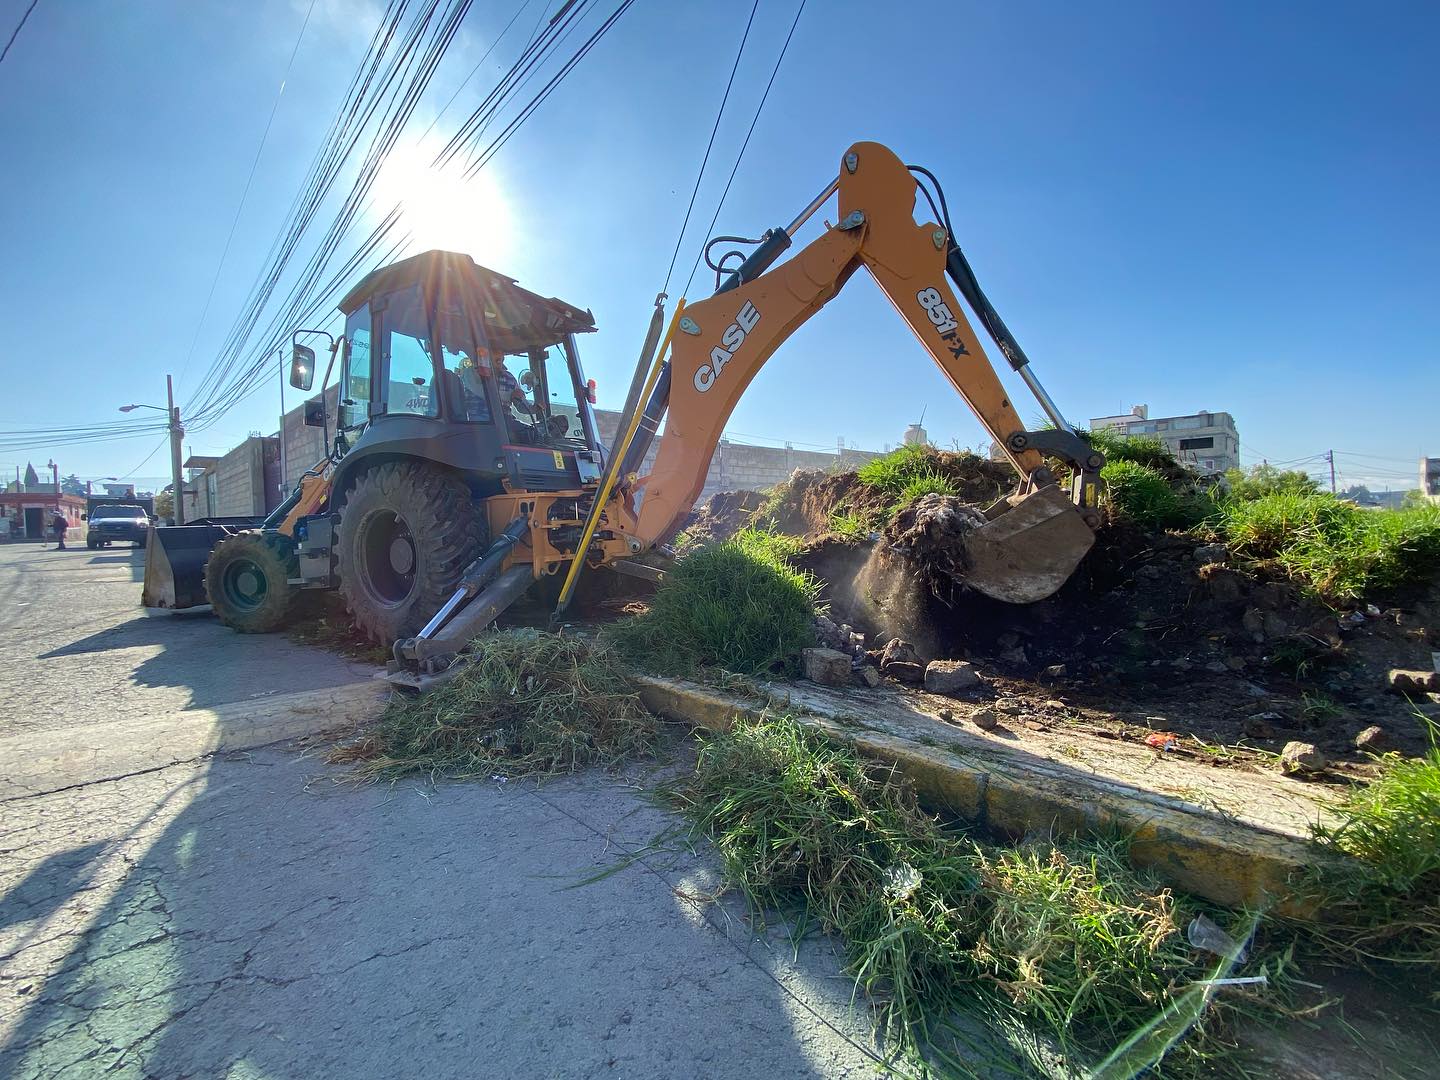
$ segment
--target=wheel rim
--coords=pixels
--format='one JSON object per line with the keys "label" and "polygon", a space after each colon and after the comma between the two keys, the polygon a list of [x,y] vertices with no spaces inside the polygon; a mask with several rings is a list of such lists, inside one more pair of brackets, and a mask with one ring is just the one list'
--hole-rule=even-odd
{"label": "wheel rim", "polygon": [[268,592],[268,583],[265,573],[253,560],[240,559],[226,566],[222,576],[222,593],[227,603],[234,609],[240,611],[253,611],[262,605]]}
{"label": "wheel rim", "polygon": [[380,510],[369,516],[363,524],[358,546],[363,558],[362,575],[374,597],[385,606],[396,607],[408,599],[414,588],[417,558],[413,537],[404,518],[389,510]]}

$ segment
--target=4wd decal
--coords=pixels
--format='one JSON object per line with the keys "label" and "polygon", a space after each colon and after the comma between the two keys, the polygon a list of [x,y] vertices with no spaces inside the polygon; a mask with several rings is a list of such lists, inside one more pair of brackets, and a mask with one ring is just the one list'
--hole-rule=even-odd
{"label": "4wd decal", "polygon": [[942,295],[937,289],[930,287],[917,292],[917,300],[946,343],[953,357],[968,355],[968,349],[960,339],[958,333],[958,322]]}
{"label": "4wd decal", "polygon": [[702,393],[707,392],[759,321],[761,316],[752,302],[746,300],[736,317],[736,321],[730,324],[721,336],[721,344],[711,349],[710,363],[701,365],[695,373],[693,381],[696,389]]}

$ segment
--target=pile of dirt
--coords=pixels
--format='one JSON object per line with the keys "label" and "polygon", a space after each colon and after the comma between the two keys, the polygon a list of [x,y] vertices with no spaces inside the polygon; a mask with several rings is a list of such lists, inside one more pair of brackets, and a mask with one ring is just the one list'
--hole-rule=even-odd
{"label": "pile of dirt", "polygon": [[[947,530],[932,544],[937,526],[923,499],[900,509],[881,540],[834,536],[829,526],[836,513],[881,511],[894,501],[852,474],[799,473],[764,505],[777,530],[807,538],[799,563],[821,581],[832,619],[863,633],[873,648],[896,636],[913,643],[923,659],[964,658],[982,665],[997,695],[1027,699],[1095,730],[1126,738],[1164,729],[1214,744],[1244,744],[1272,754],[1294,739],[1315,743],[1337,760],[1360,765],[1377,749],[1421,752],[1430,736],[1420,715],[1439,715],[1436,703],[1386,692],[1386,673],[1393,668],[1428,669],[1440,644],[1440,584],[1418,591],[1400,607],[1333,610],[1293,584],[1243,563],[1224,548],[1183,532],[1150,532],[1120,521],[1106,524],[1077,572],[1053,597],[1035,604],[1011,606],[948,583],[955,554]],[[967,455],[936,455],[951,470],[961,461],[973,505],[986,504],[1009,484],[1008,467]],[[731,495],[724,506],[759,506],[759,495]]]}

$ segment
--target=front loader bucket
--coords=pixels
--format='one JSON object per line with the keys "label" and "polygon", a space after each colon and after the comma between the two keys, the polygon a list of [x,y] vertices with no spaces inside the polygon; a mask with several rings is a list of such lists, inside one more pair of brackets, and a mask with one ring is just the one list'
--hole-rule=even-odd
{"label": "front loader bucket", "polygon": [[965,535],[963,541],[967,560],[963,583],[988,596],[1008,603],[1025,604],[1048,598],[1068,580],[1083,557],[1094,544],[1094,534],[1061,487],[1046,485],[1017,500],[1009,510]]}
{"label": "front loader bucket", "polygon": [[186,525],[152,528],[146,546],[146,557],[142,604],[148,608],[183,609],[209,604],[204,581],[204,569],[213,546],[235,530],[215,525]]}

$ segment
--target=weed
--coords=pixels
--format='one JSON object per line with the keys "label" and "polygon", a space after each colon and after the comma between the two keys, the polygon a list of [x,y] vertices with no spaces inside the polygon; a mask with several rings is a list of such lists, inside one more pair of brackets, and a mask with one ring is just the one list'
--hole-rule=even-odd
{"label": "weed", "polygon": [[658,728],[655,720],[641,706],[629,680],[604,647],[588,640],[514,628],[477,639],[475,657],[448,683],[421,696],[391,699],[372,734],[333,753],[331,761],[357,763],[361,779],[389,781],[411,773],[458,779],[499,774],[513,777],[567,773],[591,765],[611,766],[651,751]]}
{"label": "weed", "polygon": [[1337,808],[1339,824],[1315,827],[1316,840],[1353,860],[1315,870],[1306,886],[1324,909],[1325,929],[1319,933],[1326,943],[1362,957],[1420,964],[1432,969],[1440,962],[1440,751],[1433,744],[1425,756],[1414,760],[1386,754],[1381,776],[1370,785],[1354,789]]}
{"label": "weed", "polygon": [[687,676],[707,666],[750,675],[758,674],[792,658],[814,640],[813,622],[818,585],[812,576],[794,569],[789,561],[803,546],[798,538],[747,528],[725,542],[695,550],[679,560],[654,595],[647,613],[609,628],[608,636],[631,660],[659,673]]}
{"label": "weed", "polygon": [[951,496],[959,496],[959,488],[950,478],[935,470],[930,469],[910,477],[900,489],[899,498],[900,503],[908,503],[928,494],[937,494]]}
{"label": "weed", "polygon": [[856,540],[868,539],[876,527],[876,523],[870,515],[855,511],[837,509],[830,514],[829,527],[831,532],[840,536]]}
{"label": "weed", "polygon": [[890,453],[871,460],[860,467],[856,474],[858,479],[865,484],[898,496],[911,481],[918,477],[934,471],[930,463],[931,453],[928,447],[921,445],[905,445]]}

